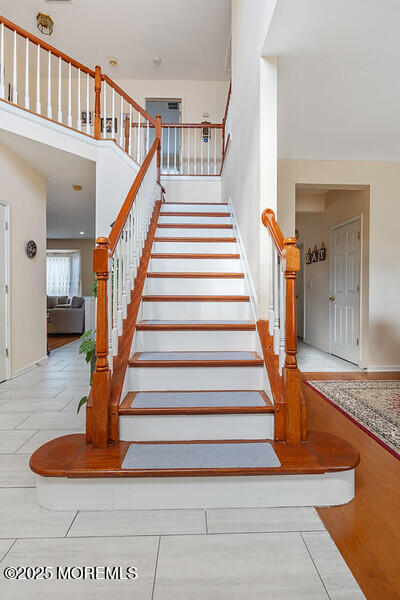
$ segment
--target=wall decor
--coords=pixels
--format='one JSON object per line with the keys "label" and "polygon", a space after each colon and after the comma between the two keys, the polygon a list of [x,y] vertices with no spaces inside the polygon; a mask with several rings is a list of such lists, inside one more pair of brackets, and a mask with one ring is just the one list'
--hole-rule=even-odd
{"label": "wall decor", "polygon": [[307,264],[311,264],[312,260],[312,256],[311,249],[309,248],[305,256],[306,265]]}
{"label": "wall decor", "polygon": [[323,241],[320,248],[318,251],[318,257],[320,261],[322,261],[326,260],[326,248],[324,244],[324,242]]}
{"label": "wall decor", "polygon": [[312,259],[311,257],[312,262],[318,262],[318,250],[316,245],[315,244],[314,249],[312,252]]}
{"label": "wall decor", "polygon": [[26,247],[26,253],[29,258],[33,258],[36,256],[37,252],[37,245],[35,241],[33,240],[31,240],[27,242]]}
{"label": "wall decor", "polygon": [[[82,125],[86,125],[88,123],[87,118],[87,111],[81,111],[81,123]],[[92,115],[93,115],[92,111],[89,111],[89,125],[92,125]]]}
{"label": "wall decor", "polygon": [[[112,117],[107,117],[106,120],[106,134],[112,134]],[[114,133],[117,133],[117,119],[115,116],[114,121]],[[101,132],[103,132],[104,122],[104,118],[101,118]]]}

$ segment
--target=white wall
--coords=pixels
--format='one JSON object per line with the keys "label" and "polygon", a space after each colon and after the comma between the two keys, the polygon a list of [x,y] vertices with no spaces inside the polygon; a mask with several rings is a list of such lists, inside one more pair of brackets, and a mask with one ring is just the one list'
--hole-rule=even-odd
{"label": "white wall", "polygon": [[[330,284],[330,229],[335,226],[357,217],[361,217],[362,225],[362,263],[361,284],[360,360],[361,364],[368,364],[369,284],[369,189],[359,191],[337,190],[326,193],[323,211],[314,213],[306,212],[296,212],[296,228],[298,232],[298,240],[304,242],[304,255],[309,249],[320,248],[323,241],[327,250],[327,260],[303,265],[304,273],[305,341],[324,351],[329,353],[329,306]],[[296,208],[300,210],[304,205],[303,198],[296,198]]]}
{"label": "white wall", "polygon": [[276,4],[276,0],[252,0],[250,8],[248,0],[232,0],[232,91],[231,104],[232,126],[232,142],[225,163],[222,178],[222,201],[232,201],[257,298],[259,316],[265,318],[267,314],[266,268],[267,252],[265,245],[267,233],[261,223],[261,214],[263,209],[269,207],[276,208],[276,65],[274,60],[261,59],[263,45],[271,17]]}
{"label": "white wall", "polygon": [[159,98],[174,99],[182,99],[182,122],[200,122],[204,120],[202,114],[207,111],[210,115],[208,121],[220,123],[224,115],[229,85],[229,81],[201,81],[179,80],[134,80],[122,79],[117,81],[122,89],[144,108],[146,104],[146,98],[151,99]]}
{"label": "white wall", "polygon": [[220,177],[189,177],[177,177],[170,176],[166,177],[161,177],[161,182],[166,190],[166,201],[169,202],[220,203],[221,201],[221,182]]}
{"label": "white wall", "polygon": [[[14,374],[37,362],[46,358],[46,287],[45,276],[46,254],[46,181],[23,160],[4,146],[0,144],[0,197],[2,201],[8,203],[10,208],[10,266],[11,342],[11,373]],[[35,258],[31,259],[26,255],[25,247],[28,240],[34,240],[39,248]]]}

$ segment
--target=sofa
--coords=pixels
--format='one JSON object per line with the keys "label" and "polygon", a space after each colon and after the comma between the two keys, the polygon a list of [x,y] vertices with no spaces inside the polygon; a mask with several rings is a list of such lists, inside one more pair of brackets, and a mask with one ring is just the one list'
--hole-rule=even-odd
{"label": "sofa", "polygon": [[84,330],[85,316],[85,302],[83,297],[74,296],[71,300],[66,296],[47,296],[48,331],[48,334],[82,334]]}

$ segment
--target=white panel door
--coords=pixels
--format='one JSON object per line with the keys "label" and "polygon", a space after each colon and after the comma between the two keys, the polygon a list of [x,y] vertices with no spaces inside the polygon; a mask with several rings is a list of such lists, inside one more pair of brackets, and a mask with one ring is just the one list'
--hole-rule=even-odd
{"label": "white panel door", "polygon": [[330,347],[331,353],[351,362],[358,364],[359,360],[360,303],[360,264],[361,250],[360,218],[352,222],[331,230],[330,261]]}
{"label": "white panel door", "polygon": [[6,222],[6,207],[0,203],[0,382],[6,380],[6,333],[7,329],[6,318],[7,318],[6,311],[6,262],[7,258],[6,247],[6,230],[5,226]]}

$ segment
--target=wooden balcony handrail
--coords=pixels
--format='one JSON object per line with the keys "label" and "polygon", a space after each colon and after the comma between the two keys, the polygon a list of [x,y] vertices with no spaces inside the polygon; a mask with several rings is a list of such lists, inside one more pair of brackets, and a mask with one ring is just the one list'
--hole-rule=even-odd
{"label": "wooden balcony handrail", "polygon": [[229,108],[229,105],[231,96],[232,86],[232,82],[230,82],[228,93],[225,110],[223,121],[224,124],[226,121]]}
{"label": "wooden balcony handrail", "polygon": [[276,248],[282,259],[284,247],[284,237],[280,228],[275,218],[275,215],[272,209],[268,208],[263,211],[262,216],[262,221],[264,225],[269,231]]}
{"label": "wooden balcony handrail", "polygon": [[210,123],[206,122],[202,123],[164,123],[163,121],[162,127],[165,128],[205,128],[222,129],[224,124],[220,123]]}
{"label": "wooden balcony handrail", "polygon": [[153,143],[151,148],[140,168],[115,221],[108,238],[109,248],[110,255],[113,255],[118,242],[120,238],[128,215],[136,198],[138,192],[154,155],[160,146],[160,139],[156,138]]}
{"label": "wooden balcony handrail", "polygon": [[147,120],[155,127],[155,119],[148,114],[136,101],[132,98],[117,84],[106,74],[102,74],[102,80],[106,82],[111,87],[121,96],[125,99],[125,101],[129,104],[143,116]]}
{"label": "wooden balcony handrail", "polygon": [[67,63],[68,63],[85,73],[88,73],[90,76],[95,77],[95,71],[86,66],[54,47],[22,28],[0,15],[0,24],[3,23],[6,28],[15,32],[25,38],[27,38],[33,43],[39,46],[48,52],[49,50],[54,55],[60,58]]}

